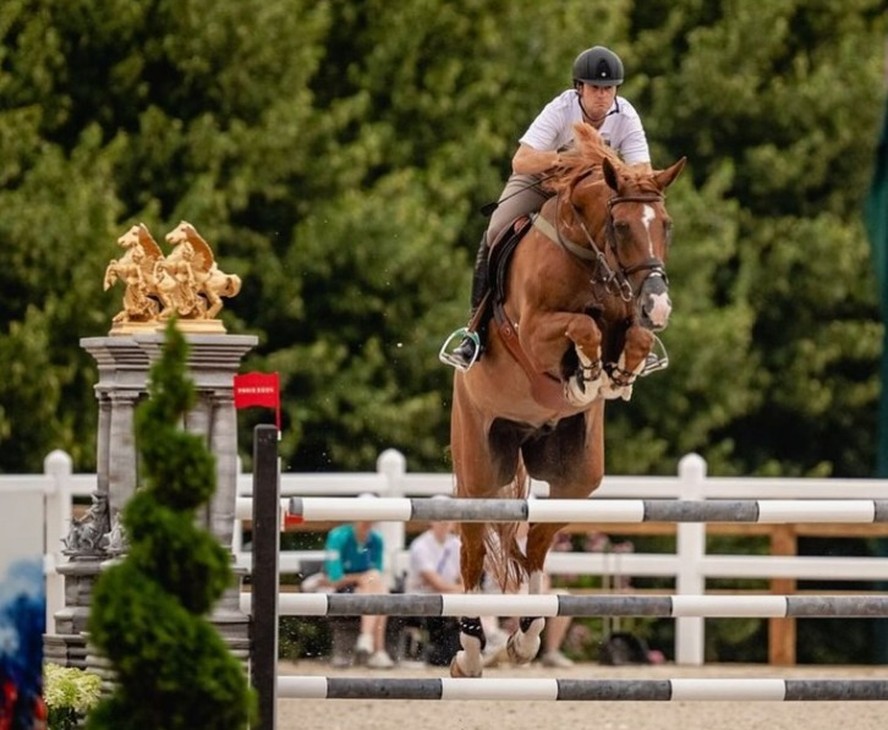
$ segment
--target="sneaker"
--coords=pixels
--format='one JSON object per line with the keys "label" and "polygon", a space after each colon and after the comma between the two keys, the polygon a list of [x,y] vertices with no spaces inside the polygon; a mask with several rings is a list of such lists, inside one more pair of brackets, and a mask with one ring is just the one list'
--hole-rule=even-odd
{"label": "sneaker", "polygon": [[356,658],[360,664],[373,654],[374,650],[374,644],[372,636],[368,634],[360,634],[355,646],[355,652]]}
{"label": "sneaker", "polygon": [[330,663],[332,668],[337,669],[342,669],[347,668],[351,666],[351,660],[348,656],[338,655],[334,655],[332,658]]}
{"label": "sneaker", "polygon": [[368,668],[377,669],[389,669],[395,666],[393,661],[386,651],[380,650],[372,654],[367,661]]}
{"label": "sneaker", "polygon": [[541,662],[543,666],[553,668],[569,668],[574,666],[574,662],[559,651],[554,651],[546,652],[541,658]]}

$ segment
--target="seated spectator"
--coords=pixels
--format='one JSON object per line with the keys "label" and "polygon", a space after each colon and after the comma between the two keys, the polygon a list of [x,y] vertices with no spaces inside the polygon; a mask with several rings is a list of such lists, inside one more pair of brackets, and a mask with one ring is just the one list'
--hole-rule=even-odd
{"label": "seated spectator", "polygon": [[[325,563],[326,580],[335,592],[377,594],[389,592],[382,575],[384,546],[382,535],[374,529],[371,521],[359,521],[341,525],[328,532],[325,548],[329,555]],[[355,657],[358,662],[366,663],[368,667],[384,669],[395,665],[385,648],[386,616],[362,615],[360,633],[355,646]]]}
{"label": "seated spectator", "polygon": [[[406,593],[459,593],[463,591],[459,560],[460,540],[453,531],[454,523],[445,521],[431,522],[429,528],[412,541],[409,548],[410,563],[406,583]],[[425,656],[427,663],[438,666],[447,666],[460,647],[458,621],[453,617],[427,617],[424,622],[429,634],[429,648]]]}

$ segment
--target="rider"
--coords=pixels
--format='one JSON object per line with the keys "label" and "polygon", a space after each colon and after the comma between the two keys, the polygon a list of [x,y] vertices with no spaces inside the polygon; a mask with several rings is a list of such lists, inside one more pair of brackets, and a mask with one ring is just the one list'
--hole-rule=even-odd
{"label": "rider", "polygon": [[[472,283],[470,326],[488,288],[488,258],[491,245],[502,231],[518,217],[538,211],[550,195],[538,185],[551,170],[560,164],[560,152],[573,143],[573,124],[583,121],[597,129],[606,143],[619,153],[625,163],[646,171],[651,171],[648,143],[639,115],[629,102],[616,94],[624,79],[623,61],[612,51],[602,46],[595,46],[579,54],[573,64],[573,88],[564,91],[547,104],[520,139],[518,149],[512,159],[512,172],[499,198],[477,252]],[[464,371],[472,366],[480,354],[482,345],[478,333],[468,328],[460,328],[450,335],[441,350],[440,357],[442,361]],[[450,343],[461,337],[462,341],[453,351],[448,350]]]}

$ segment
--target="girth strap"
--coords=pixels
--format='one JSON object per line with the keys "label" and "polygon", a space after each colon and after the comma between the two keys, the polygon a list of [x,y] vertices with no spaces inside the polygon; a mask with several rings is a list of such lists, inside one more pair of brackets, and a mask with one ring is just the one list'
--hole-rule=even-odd
{"label": "girth strap", "polygon": [[563,385],[560,380],[546,373],[541,373],[535,370],[523,349],[518,338],[518,334],[505,312],[503,303],[497,299],[494,303],[493,311],[495,320],[500,338],[512,356],[525,372],[530,382],[532,398],[539,404],[546,408],[560,410],[569,405],[565,399]]}

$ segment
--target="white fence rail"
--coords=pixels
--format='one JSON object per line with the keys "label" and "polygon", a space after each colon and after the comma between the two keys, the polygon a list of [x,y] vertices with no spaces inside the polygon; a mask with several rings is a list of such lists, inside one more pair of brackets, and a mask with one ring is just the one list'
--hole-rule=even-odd
{"label": "white fence rail", "polygon": [[[703,595],[707,578],[779,578],[860,581],[888,581],[888,558],[859,557],[740,555],[707,555],[704,523],[681,523],[676,526],[676,550],[675,554],[607,553],[551,553],[546,568],[554,574],[574,574],[672,577],[675,581],[675,596]],[[692,454],[682,458],[676,477],[645,477],[607,476],[594,496],[595,500],[657,499],[702,500],[884,500],[888,494],[888,480],[745,478],[707,477],[704,459]],[[53,614],[63,606],[63,582],[55,567],[64,561],[62,539],[67,535],[72,517],[72,497],[88,497],[96,488],[96,475],[72,473],[72,461],[65,452],[56,451],[47,456],[43,475],[0,475],[0,490],[13,492],[39,490],[45,494],[45,543],[47,583],[47,631],[53,631]],[[382,497],[425,497],[452,492],[453,482],[450,474],[407,473],[403,454],[389,449],[379,456],[376,472],[340,474],[307,474],[285,473],[281,475],[282,510],[293,496],[352,496],[370,491]],[[703,617],[676,617],[676,662],[683,664],[703,664],[704,624]],[[404,522],[379,523],[386,540],[388,570],[392,576],[404,566],[406,539]],[[324,551],[282,552],[279,565],[282,572],[297,572],[306,561],[323,561]],[[251,508],[252,474],[239,475],[237,518],[248,520]],[[250,554],[241,543],[241,531],[236,529],[233,549],[240,564],[249,566]],[[548,497],[548,484],[533,482],[532,493],[538,497]]]}

